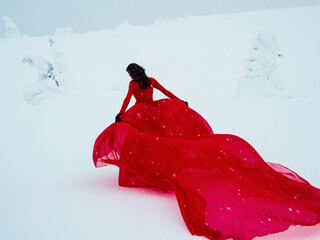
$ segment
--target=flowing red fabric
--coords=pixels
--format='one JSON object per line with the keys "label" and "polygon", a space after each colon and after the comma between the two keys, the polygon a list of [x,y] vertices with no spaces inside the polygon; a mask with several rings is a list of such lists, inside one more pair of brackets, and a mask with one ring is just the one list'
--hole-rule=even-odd
{"label": "flowing red fabric", "polygon": [[[238,240],[252,239],[257,236],[261,236],[286,230],[291,225],[314,225],[320,222],[320,189],[315,188],[294,172],[278,164],[266,163],[249,143],[237,136],[226,134],[214,134],[205,119],[178,99],[165,99],[154,101],[142,94],[146,100],[139,101],[139,94],[133,92],[134,96],[138,99],[135,105],[121,115],[121,121],[112,124],[100,134],[95,143],[93,153],[93,159],[96,167],[100,167],[113,164],[119,167],[119,185],[131,187],[154,187],[165,191],[170,190],[175,192],[182,216],[189,230],[193,234],[217,240],[231,238]],[[139,90],[143,92],[153,95],[151,90]],[[140,88],[132,86],[135,92]]]}

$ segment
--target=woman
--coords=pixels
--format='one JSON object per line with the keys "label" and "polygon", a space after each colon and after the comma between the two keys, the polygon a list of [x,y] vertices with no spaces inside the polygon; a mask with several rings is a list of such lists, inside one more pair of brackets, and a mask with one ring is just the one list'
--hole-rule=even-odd
{"label": "woman", "polygon": [[[230,238],[244,240],[286,230],[291,225],[314,225],[320,222],[320,190],[312,186],[305,180],[292,171],[278,164],[266,163],[254,149],[244,140],[234,135],[222,134],[213,134],[209,125],[200,115],[190,108],[181,100],[160,85],[155,79],[147,77],[143,68],[136,64],[129,64],[127,71],[132,79],[130,83],[128,92],[116,121],[100,134],[95,143],[93,155],[95,166],[100,167],[109,164],[117,165],[120,169],[119,176],[119,186],[134,186],[155,187],[165,191],[170,190],[175,191],[182,216],[189,230],[192,234],[205,236],[210,239],[225,239]],[[158,89],[170,98],[156,101],[152,98],[154,88]],[[136,104],[125,112],[132,95],[136,98]]]}

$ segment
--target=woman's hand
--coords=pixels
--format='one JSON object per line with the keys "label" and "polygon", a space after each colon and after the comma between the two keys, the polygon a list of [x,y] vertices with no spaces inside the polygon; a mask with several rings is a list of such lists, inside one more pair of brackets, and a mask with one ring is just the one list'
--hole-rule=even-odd
{"label": "woman's hand", "polygon": [[121,117],[121,113],[118,113],[115,118],[115,122],[120,122],[121,120],[120,115]]}

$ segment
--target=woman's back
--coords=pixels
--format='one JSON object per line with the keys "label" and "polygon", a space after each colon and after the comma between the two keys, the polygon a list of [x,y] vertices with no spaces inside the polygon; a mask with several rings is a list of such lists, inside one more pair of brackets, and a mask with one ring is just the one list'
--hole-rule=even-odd
{"label": "woman's back", "polygon": [[132,81],[129,83],[133,85],[133,95],[135,98],[137,102],[146,102],[153,101],[153,83],[154,79],[150,78],[149,78],[151,82],[151,86],[145,89],[142,89],[139,85],[139,83],[132,80]]}

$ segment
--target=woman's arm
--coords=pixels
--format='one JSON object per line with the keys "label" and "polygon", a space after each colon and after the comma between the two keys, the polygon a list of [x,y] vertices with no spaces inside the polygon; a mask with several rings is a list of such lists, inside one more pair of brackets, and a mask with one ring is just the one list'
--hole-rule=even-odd
{"label": "woman's arm", "polygon": [[153,78],[151,78],[153,87],[159,90],[160,91],[165,95],[170,98],[178,99],[181,100],[177,97],[172,93],[166,89],[157,81]]}
{"label": "woman's arm", "polygon": [[123,102],[121,109],[119,113],[121,114],[124,113],[130,102],[130,100],[133,94],[133,84],[134,83],[130,82],[128,91],[126,96]]}

